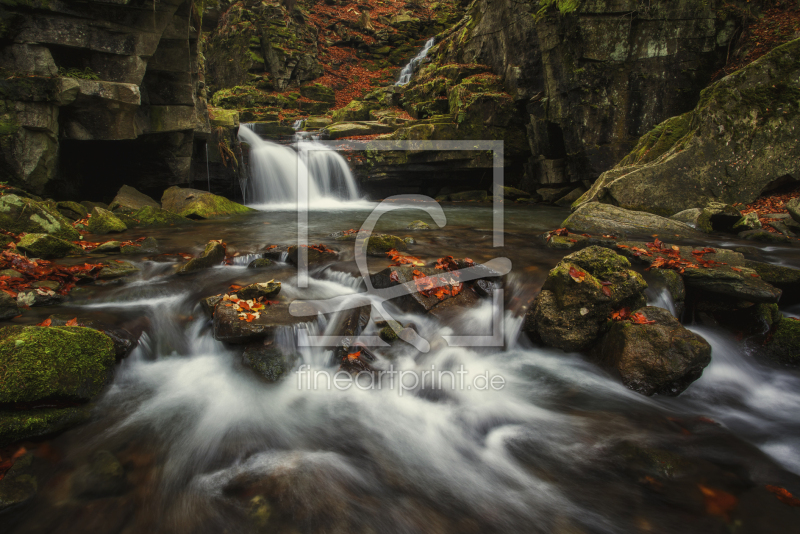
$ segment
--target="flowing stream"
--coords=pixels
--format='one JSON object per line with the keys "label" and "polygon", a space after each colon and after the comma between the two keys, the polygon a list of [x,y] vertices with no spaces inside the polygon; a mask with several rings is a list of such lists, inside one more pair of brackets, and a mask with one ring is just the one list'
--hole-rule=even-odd
{"label": "flowing stream", "polygon": [[[625,389],[618,379],[579,355],[534,347],[519,335],[524,309],[562,253],[545,248],[530,237],[557,226],[567,212],[560,208],[507,206],[505,248],[492,248],[490,207],[446,207],[447,227],[415,234],[410,253],[426,261],[445,255],[473,258],[477,263],[505,255],[514,266],[505,283],[505,347],[452,348],[443,339],[451,334],[489,335],[493,326],[489,303],[446,318],[392,311],[398,322],[411,323],[432,345],[427,355],[402,342],[375,350],[377,367],[419,372],[432,369],[466,372],[464,385],[439,387],[429,379],[408,386],[341,390],[295,372],[277,384],[266,383],[242,364],[242,347],[228,346],[212,338],[210,323],[198,304],[202,297],[223,292],[230,286],[273,278],[282,281],[286,298],[321,299],[354,294],[364,289],[353,263],[352,242],[344,245],[341,261],[313,271],[308,288],[299,288],[294,267],[280,262],[266,272],[244,267],[267,244],[293,242],[297,229],[293,212],[272,209],[226,221],[208,221],[153,233],[166,251],[200,250],[208,239],[224,239],[239,260],[189,279],[173,275],[172,264],[140,259],[141,275],[123,285],[87,286],[82,296],[57,312],[93,317],[142,333],[139,345],[120,365],[112,385],[99,401],[88,424],[68,431],[48,444],[54,466],[32,504],[7,520],[5,532],[182,533],[256,532],[566,532],[729,532],[734,520],[745,526],[735,532],[788,532],[797,525],[793,510],[763,488],[768,484],[797,490],[800,477],[800,374],[794,370],[773,367],[750,356],[730,333],[692,326],[713,345],[713,359],[703,376],[678,398],[646,397]],[[71,482],[97,451],[111,451],[125,467],[126,487],[101,498],[74,495]],[[297,346],[300,334],[329,334],[334,316],[282,331],[277,343],[300,352],[312,370],[334,373],[328,348]],[[333,230],[358,227],[370,211],[362,208],[311,211],[307,227],[312,241],[343,247],[326,236]],[[720,488],[739,495],[734,517],[714,516],[700,488]],[[401,235],[419,212],[398,209],[381,218],[377,230]],[[505,381],[501,389],[480,389],[474,378],[487,374]],[[653,284],[652,302],[670,306],[669,298]],[[34,309],[23,317],[32,323],[55,311]],[[790,250],[771,249],[768,254],[799,263]],[[371,258],[371,273],[387,267],[389,259]]]}

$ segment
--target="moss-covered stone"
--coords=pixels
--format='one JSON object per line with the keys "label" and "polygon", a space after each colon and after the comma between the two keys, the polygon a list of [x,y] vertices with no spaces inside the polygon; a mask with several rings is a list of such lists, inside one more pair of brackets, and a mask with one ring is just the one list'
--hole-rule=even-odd
{"label": "moss-covered stone", "polygon": [[238,298],[247,300],[263,298],[266,299],[271,299],[277,296],[281,290],[281,283],[270,280],[272,281],[261,283],[257,283],[249,285],[236,291]]}
{"label": "moss-covered stone", "polygon": [[409,224],[409,226],[405,229],[418,231],[423,230],[429,230],[431,229],[430,225],[429,225],[423,221],[419,220],[416,220]]}
{"label": "moss-covered stone", "polygon": [[17,248],[31,257],[46,259],[62,258],[68,255],[73,254],[78,255],[82,253],[81,247],[64,240],[48,234],[25,234],[17,244]]}
{"label": "moss-covered stone", "polygon": [[6,410],[0,411],[0,447],[23,440],[52,434],[82,423],[88,420],[92,406],[79,406],[81,407],[57,408],[44,408],[28,410]]}
{"label": "moss-covered stone", "polygon": [[118,233],[126,231],[127,227],[122,220],[111,212],[101,208],[95,207],[91,213],[88,226],[90,232],[94,234],[103,235],[110,233]]}
{"label": "moss-covered stone", "polygon": [[81,400],[90,400],[98,395],[107,382],[115,362],[114,342],[107,336],[96,330],[80,327],[31,327],[6,327],[0,330],[0,403],[30,402],[43,399],[62,398]]}
{"label": "moss-covered stone", "polygon": [[335,93],[331,88],[321,84],[317,83],[311,85],[301,86],[299,90],[302,96],[311,100],[331,104],[335,102]]}
{"label": "moss-covered stone", "polygon": [[28,454],[18,459],[0,482],[0,513],[15,506],[22,504],[35,496],[38,489],[38,483],[36,478],[30,471],[33,458],[33,454]]}
{"label": "moss-covered stone", "polygon": [[257,269],[269,267],[275,263],[273,261],[267,258],[259,258],[254,260],[248,264],[247,268],[253,269]]}
{"label": "moss-covered stone", "polygon": [[123,254],[150,254],[157,253],[159,250],[158,241],[153,237],[147,237],[145,240],[128,245],[122,245],[119,251]]}
{"label": "moss-covered stone", "polygon": [[247,347],[244,352],[243,357],[243,363],[251,368],[269,382],[276,382],[285,377],[292,369],[299,356],[294,354],[286,355],[281,352],[281,350],[272,344],[254,344]]}
{"label": "moss-covered stone", "polygon": [[115,260],[104,265],[104,266],[100,271],[97,278],[100,280],[109,280],[122,278],[133,275],[139,272],[141,270],[129,261]]}
{"label": "moss-covered stone", "polygon": [[160,207],[159,203],[150,197],[127,185],[123,185],[109,206],[109,210],[113,212],[121,211],[126,212],[131,212],[147,206],[156,208]]}
{"label": "moss-covered stone", "polygon": [[763,348],[763,353],[770,358],[782,364],[787,365],[796,366],[800,365],[800,321],[790,318],[783,318],[775,324],[771,333],[771,337]]}
{"label": "moss-covered stone", "polygon": [[166,226],[184,223],[190,223],[193,221],[188,218],[158,207],[150,206],[146,206],[130,213],[129,217],[135,221],[134,226],[142,227],[161,226]]}
{"label": "moss-covered stone", "polygon": [[209,192],[174,186],[166,190],[162,198],[162,205],[164,209],[190,219],[210,219],[241,214],[253,213],[255,210]]}
{"label": "moss-covered stone", "polygon": [[198,257],[191,260],[182,266],[177,274],[188,274],[200,270],[208,269],[220,265],[224,261],[226,253],[225,246],[219,241],[211,241],[205,246],[204,250]]}
{"label": "moss-covered stone", "polygon": [[68,241],[78,240],[81,236],[71,225],[69,220],[60,213],[43,202],[39,202],[12,194],[0,196],[0,228],[15,233],[47,233]]}
{"label": "moss-covered stone", "polygon": [[75,221],[86,217],[89,212],[83,205],[76,202],[68,201],[57,202],[56,206],[59,212],[68,219]]}
{"label": "moss-covered stone", "polygon": [[357,100],[353,100],[348,105],[333,112],[332,119],[334,123],[340,122],[369,121],[370,119],[369,112],[378,109],[382,106],[375,102],[366,102]]}
{"label": "moss-covered stone", "polygon": [[399,251],[404,251],[408,250],[407,245],[403,239],[396,236],[385,234],[376,234],[368,237],[366,250],[368,255],[377,256],[381,256],[393,249]]}

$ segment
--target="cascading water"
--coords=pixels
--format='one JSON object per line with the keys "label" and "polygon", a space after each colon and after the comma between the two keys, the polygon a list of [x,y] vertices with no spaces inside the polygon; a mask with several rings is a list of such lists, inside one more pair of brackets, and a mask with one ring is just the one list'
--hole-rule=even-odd
{"label": "cascading water", "polygon": [[435,38],[430,38],[425,44],[422,50],[402,69],[399,80],[396,83],[396,85],[405,85],[410,81],[417,66],[427,55],[430,49],[435,43]]}
{"label": "cascading water", "polygon": [[249,197],[252,204],[279,204],[296,202],[297,196],[298,165],[302,165],[301,156],[307,156],[309,183],[309,205],[328,199],[349,201],[358,200],[358,187],[345,159],[336,152],[320,144],[303,144],[300,154],[289,147],[265,141],[245,123],[239,130],[239,138],[250,146],[249,165],[250,178]]}

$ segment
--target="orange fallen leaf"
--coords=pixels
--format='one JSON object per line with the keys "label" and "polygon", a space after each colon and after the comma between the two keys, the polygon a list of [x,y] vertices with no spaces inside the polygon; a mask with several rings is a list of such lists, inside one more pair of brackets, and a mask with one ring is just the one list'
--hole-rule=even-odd
{"label": "orange fallen leaf", "polygon": [[49,318],[38,324],[36,325],[42,327],[50,327],[52,322],[50,318]]}
{"label": "orange fallen leaf", "polygon": [[361,350],[357,351],[358,352],[348,354],[347,357],[348,360],[351,361],[359,359],[359,358],[361,354]]}
{"label": "orange fallen leaf", "polygon": [[572,265],[569,270],[569,275],[574,281],[578,283],[582,283],[586,277],[586,273],[578,270]]}
{"label": "orange fallen leaf", "polygon": [[77,317],[67,321],[66,326],[70,326],[70,327],[74,326],[78,326],[78,322]]}
{"label": "orange fallen leaf", "polygon": [[772,493],[775,494],[778,499],[785,504],[795,507],[800,507],[800,500],[792,495],[789,491],[784,488],[778,486],[770,485],[765,485],[766,489]]}
{"label": "orange fallen leaf", "polygon": [[738,503],[738,499],[733,495],[722,490],[713,489],[698,483],[698,487],[703,494],[707,514],[719,516],[729,522],[729,515],[736,507]]}

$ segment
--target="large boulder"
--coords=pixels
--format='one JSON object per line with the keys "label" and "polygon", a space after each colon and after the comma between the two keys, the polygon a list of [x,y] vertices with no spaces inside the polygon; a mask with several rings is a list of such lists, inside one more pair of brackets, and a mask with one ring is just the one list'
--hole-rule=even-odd
{"label": "large boulder", "polygon": [[575,207],[594,201],[611,203],[624,208],[668,215],[713,202],[731,204],[752,202],[763,192],[788,180],[800,180],[800,148],[795,133],[800,127],[800,117],[795,91],[800,79],[800,66],[795,59],[800,55],[800,38],[779,47],[757,60],[706,88],[694,110],[663,122],[642,137],[635,149],[614,168],[602,174],[590,190],[575,203]]}
{"label": "large boulder", "polygon": [[17,248],[32,257],[46,259],[62,258],[71,254],[82,254],[82,248],[69,242],[49,234],[37,234],[33,233],[24,235],[17,244]]}
{"label": "large boulder", "polygon": [[250,321],[241,318],[240,313],[236,308],[220,301],[214,310],[213,325],[213,333],[216,340],[237,344],[246,344],[274,337],[278,330],[284,327],[291,327],[309,321],[309,317],[294,316],[289,311],[289,305],[284,302],[279,302],[270,304],[260,311],[260,316]]}
{"label": "large boulder", "polygon": [[567,229],[578,234],[585,233],[595,235],[611,234],[618,236],[649,236],[657,234],[667,237],[693,237],[703,235],[687,224],[641,211],[632,211],[608,204],[596,202],[591,202],[582,205],[575,210],[561,225]]}
{"label": "large boulder", "polygon": [[385,234],[372,234],[367,240],[366,254],[373,256],[382,256],[391,250],[404,251],[408,249],[405,241],[401,238],[393,235]]}
{"label": "large boulder", "polygon": [[0,403],[27,403],[47,399],[68,399],[86,401],[95,398],[107,383],[116,361],[114,344],[108,336],[93,329],[81,327],[26,327],[13,326],[0,329]]}
{"label": "large boulder", "polygon": [[148,206],[157,208],[161,207],[159,203],[147,195],[140,192],[136,189],[127,185],[123,185],[109,206],[109,210],[113,211],[132,212]]}
{"label": "large boulder", "polygon": [[702,371],[711,362],[711,347],[702,337],[686,329],[665,309],[650,306],[634,311],[649,324],[639,324],[630,320],[615,321],[594,353],[604,364],[616,369],[627,387],[645,395],[657,394],[675,396],[679,394],[702,375]]}
{"label": "large boulder", "polygon": [[773,264],[750,260],[746,260],[745,265],[748,269],[752,269],[765,282],[782,290],[781,304],[791,304],[800,301],[800,269]]}
{"label": "large boulder", "polygon": [[115,260],[104,265],[99,272],[97,276],[97,280],[113,280],[122,278],[133,275],[141,271],[140,269],[130,262],[121,260]]}
{"label": "large boulder", "polygon": [[204,191],[173,186],[166,190],[162,197],[162,207],[169,211],[191,219],[210,219],[254,212],[255,210],[234,202],[223,197]]}
{"label": "large boulder", "polygon": [[91,233],[100,235],[104,235],[110,233],[118,233],[126,231],[127,227],[125,223],[111,212],[102,208],[96,207],[92,211],[89,220],[88,228]]}
{"label": "large boulder", "polygon": [[69,220],[56,210],[51,208],[48,204],[12,194],[0,196],[0,228],[15,233],[47,233],[68,241],[78,240],[80,236],[79,232],[72,227]]}
{"label": "large boulder", "polygon": [[568,351],[577,351],[589,349],[601,334],[612,312],[619,309],[640,307],[645,304],[644,290],[648,287],[642,276],[630,269],[630,261],[608,249],[597,246],[592,246],[565,257],[549,274],[541,291],[532,304],[526,315],[523,329],[533,338],[542,342],[546,345]]}
{"label": "large boulder", "polygon": [[193,222],[188,218],[155,206],[144,206],[128,214],[128,217],[131,221],[133,226],[140,227],[146,227],[167,226],[177,224]]}
{"label": "large boulder", "polygon": [[796,366],[800,365],[800,320],[784,317],[774,324],[761,350],[763,354],[777,362],[785,365]]}

